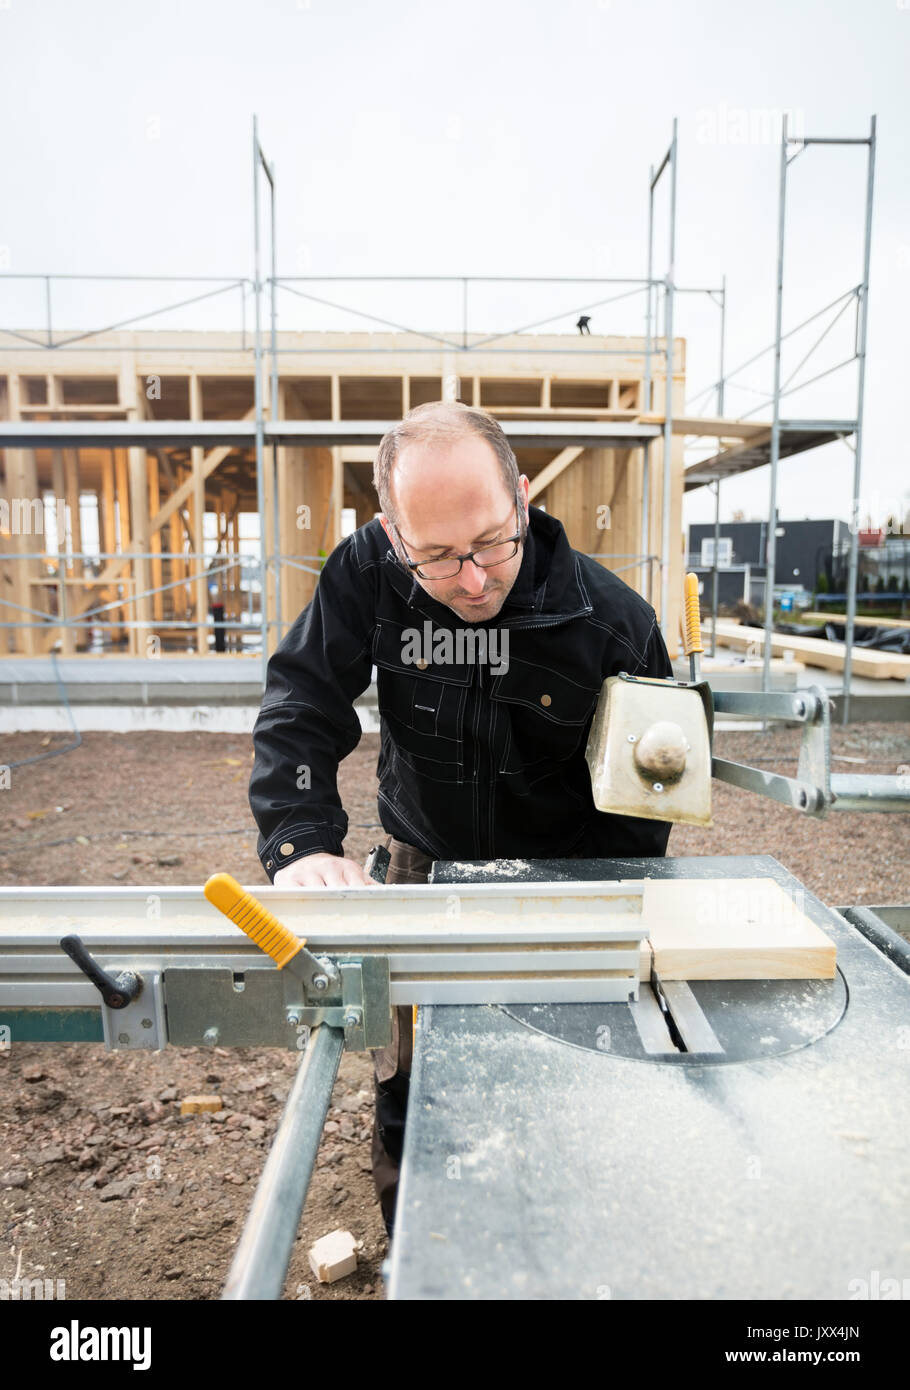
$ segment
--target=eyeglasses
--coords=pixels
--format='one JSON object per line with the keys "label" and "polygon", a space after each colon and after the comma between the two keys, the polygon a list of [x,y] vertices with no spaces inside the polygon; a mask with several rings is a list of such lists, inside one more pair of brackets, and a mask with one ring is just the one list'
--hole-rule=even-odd
{"label": "eyeglasses", "polygon": [[[429,580],[440,580],[456,577],[460,572],[464,561],[469,559],[482,568],[491,568],[503,563],[512,558],[518,551],[522,536],[522,531],[520,527],[513,535],[494,545],[460,555],[451,556],[426,562],[416,562],[405,556],[404,563],[411,572],[422,578]],[[404,549],[404,542],[395,526],[396,534]]]}

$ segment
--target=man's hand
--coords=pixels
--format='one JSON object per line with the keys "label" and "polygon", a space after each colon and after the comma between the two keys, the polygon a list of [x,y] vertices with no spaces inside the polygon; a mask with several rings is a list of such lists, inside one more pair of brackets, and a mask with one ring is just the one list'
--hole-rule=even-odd
{"label": "man's hand", "polygon": [[327,853],[316,853],[302,858],[278,870],[274,875],[273,884],[277,887],[317,887],[380,886],[376,880],[370,877],[355,860]]}

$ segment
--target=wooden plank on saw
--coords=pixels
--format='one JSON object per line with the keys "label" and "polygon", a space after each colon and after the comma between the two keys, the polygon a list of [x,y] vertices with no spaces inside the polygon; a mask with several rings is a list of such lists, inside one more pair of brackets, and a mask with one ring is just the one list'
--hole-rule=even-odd
{"label": "wooden plank on saw", "polygon": [[[835,977],[836,945],[806,914],[798,892],[792,895],[771,879],[747,878],[727,880],[645,880],[643,915],[656,969],[663,980],[734,979],[827,979]],[[651,962],[642,950],[642,978],[647,979]]]}

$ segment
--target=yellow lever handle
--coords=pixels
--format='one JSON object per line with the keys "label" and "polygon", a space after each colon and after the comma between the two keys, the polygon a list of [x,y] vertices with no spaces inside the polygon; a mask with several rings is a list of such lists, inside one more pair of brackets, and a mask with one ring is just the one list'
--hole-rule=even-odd
{"label": "yellow lever handle", "polygon": [[704,649],[701,640],[700,607],[698,588],[698,576],[693,572],[688,572],[685,578],[685,640],[686,656],[695,653],[703,653]]}
{"label": "yellow lever handle", "polygon": [[218,873],[208,879],[204,886],[204,894],[209,901],[225,915],[282,968],[303,948],[305,942],[299,938],[250,894],[228,873]]}

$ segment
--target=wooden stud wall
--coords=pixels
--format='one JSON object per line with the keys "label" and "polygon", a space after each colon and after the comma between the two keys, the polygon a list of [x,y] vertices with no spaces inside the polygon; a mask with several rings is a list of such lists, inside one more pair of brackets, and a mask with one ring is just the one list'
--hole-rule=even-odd
{"label": "wooden stud wall", "polygon": [[[240,513],[256,509],[255,460],[250,450],[189,448],[3,450],[3,496],[31,498],[47,492],[64,499],[66,520],[63,603],[71,618],[95,604],[117,604],[105,615],[117,624],[145,619],[148,628],[113,628],[134,654],[146,654],[155,635],[165,651],[209,652],[209,580],[205,563],[184,558],[186,550],[203,551],[205,512],[218,516],[219,565],[240,557]],[[282,418],[362,418],[376,400],[401,399],[401,408],[442,396],[448,381],[464,402],[488,404],[500,418],[637,419],[642,408],[642,362],[639,340],[603,339],[613,351],[627,344],[628,357],[546,357],[548,348],[564,353],[568,339],[555,335],[540,339],[540,358],[506,354],[496,357],[443,351],[414,368],[405,335],[342,335],[361,355],[319,357],[318,344],[332,348],[334,335],[299,335],[312,344],[305,371],[281,380],[278,411]],[[91,363],[71,353],[30,354],[27,373],[13,368],[0,377],[0,413],[11,419],[112,418],[250,418],[251,367],[248,355],[196,352],[168,356],[167,378],[177,414],[145,397],[147,373],[161,370],[152,334],[122,334]],[[562,520],[574,548],[596,556],[659,607],[659,566],[653,566],[650,589],[640,561],[643,455],[642,449],[519,450],[519,465],[539,486],[532,500]],[[372,449],[283,447],[278,450],[279,546],[283,556],[299,556],[307,570],[286,564],[282,571],[282,632],[310,600],[317,581],[320,551],[327,553],[339,542],[342,507],[354,508],[358,527],[368,523],[379,506],[372,487]],[[16,561],[15,556],[48,548],[41,537],[0,534],[0,576],[5,594],[19,607],[53,615],[61,598],[55,560]],[[683,440],[674,438],[671,525],[670,619],[668,645],[675,656],[683,570]],[[85,650],[86,632],[49,625],[46,630],[4,629],[1,650],[39,655],[61,641],[63,652]],[[82,547],[79,496],[96,496],[100,548],[117,556],[101,562],[98,579],[71,555]],[[663,445],[661,438],[650,446],[650,552],[660,555]],[[247,604],[237,563],[216,578],[227,621],[238,621]],[[273,459],[266,448],[266,542],[273,555]],[[684,401],[684,347],[677,341],[673,409],[681,415]],[[154,626],[172,618],[193,622],[191,633]],[[265,600],[270,620],[276,618],[275,583],[270,577]],[[221,335],[189,335],[187,346],[201,349]],[[402,354],[370,355],[388,337]],[[662,411],[664,382],[655,377],[654,410]],[[309,527],[298,524],[300,507],[309,507]],[[159,592],[129,601],[150,588]]]}

